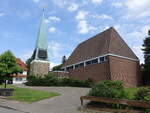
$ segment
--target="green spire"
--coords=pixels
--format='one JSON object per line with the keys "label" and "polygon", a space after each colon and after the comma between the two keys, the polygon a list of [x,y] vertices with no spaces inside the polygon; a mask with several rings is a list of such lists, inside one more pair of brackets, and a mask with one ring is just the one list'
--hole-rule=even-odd
{"label": "green spire", "polygon": [[46,36],[46,27],[45,20],[44,11],[43,9],[43,14],[41,20],[39,31],[38,36],[36,43],[36,48],[44,50],[47,50],[48,46]]}

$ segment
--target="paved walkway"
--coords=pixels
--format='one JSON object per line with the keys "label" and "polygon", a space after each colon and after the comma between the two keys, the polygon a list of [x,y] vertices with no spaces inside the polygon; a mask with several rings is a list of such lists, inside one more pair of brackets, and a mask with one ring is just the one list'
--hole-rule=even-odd
{"label": "paved walkway", "polygon": [[12,108],[17,109],[21,111],[32,113],[81,113],[78,109],[80,106],[80,96],[86,95],[88,93],[89,89],[87,88],[83,88],[65,87],[35,87],[19,86],[21,87],[35,89],[40,90],[53,92],[57,92],[61,94],[61,96],[54,97],[49,99],[42,100],[34,103],[28,104],[30,103],[26,103],[10,100],[0,99],[0,105],[4,105]]}
{"label": "paved walkway", "polygon": [[23,112],[22,112],[15,110],[7,108],[1,107],[0,108],[0,113],[25,113]]}

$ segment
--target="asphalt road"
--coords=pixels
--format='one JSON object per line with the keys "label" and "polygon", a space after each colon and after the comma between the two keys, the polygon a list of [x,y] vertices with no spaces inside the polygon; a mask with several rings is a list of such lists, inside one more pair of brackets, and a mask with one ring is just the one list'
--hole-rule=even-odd
{"label": "asphalt road", "polygon": [[11,109],[9,109],[0,107],[0,113],[23,113],[25,112],[21,112]]}

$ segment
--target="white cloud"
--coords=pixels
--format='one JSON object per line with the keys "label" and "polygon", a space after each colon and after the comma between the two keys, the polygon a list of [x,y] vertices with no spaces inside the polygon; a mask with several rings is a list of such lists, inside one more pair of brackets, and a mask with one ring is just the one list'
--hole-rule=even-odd
{"label": "white cloud", "polygon": [[50,69],[51,69],[55,66],[59,65],[61,63],[54,62],[50,62]]}
{"label": "white cloud", "polygon": [[6,14],[2,12],[1,14],[0,12],[0,17],[4,16]]}
{"label": "white cloud", "polygon": [[124,7],[123,6],[124,4],[120,2],[113,2],[111,5],[116,8]]}
{"label": "white cloud", "polygon": [[124,4],[127,8],[127,16],[128,18],[126,19],[134,17],[135,18],[139,18],[146,17],[150,16],[150,10],[149,3],[150,5],[150,0],[127,0]]}
{"label": "white cloud", "polygon": [[113,20],[113,18],[111,16],[104,14],[100,15],[90,15],[94,18],[101,19],[108,19]]}
{"label": "white cloud", "polygon": [[117,24],[113,27],[118,31],[120,31],[121,27],[119,24]]}
{"label": "white cloud", "polygon": [[[82,11],[84,10],[80,11],[79,11],[76,16],[76,20],[78,21],[77,29],[78,27],[78,33],[82,34],[86,34],[90,32],[90,31],[94,31],[98,29],[97,28],[88,24],[86,18],[88,16],[89,12],[87,11]],[[89,16],[90,16],[90,15],[89,14]]]}
{"label": "white cloud", "polygon": [[150,30],[150,25],[146,25],[146,26],[141,27],[141,29],[135,31],[130,33],[129,34],[130,37],[138,37],[144,39],[145,39],[145,38],[148,34],[148,30]]}
{"label": "white cloud", "polygon": [[80,34],[86,34],[90,32],[90,31],[94,31],[98,29],[94,27],[89,25],[88,24],[86,20],[81,20],[80,22],[79,20],[78,26],[77,26]]}
{"label": "white cloud", "polygon": [[52,42],[49,43],[48,48],[49,52],[49,56],[50,58],[61,59],[62,57],[61,50],[62,52],[62,45],[60,43],[52,41]]}
{"label": "white cloud", "polygon": [[47,30],[51,33],[52,33],[56,32],[56,28],[55,27],[51,27]]}
{"label": "white cloud", "polygon": [[133,46],[131,46],[133,50],[136,54],[142,63],[144,62],[144,60],[143,55],[144,57],[143,53],[142,49],[141,51],[142,47],[141,45],[143,44],[143,40],[144,40],[146,36],[147,38],[148,32],[149,28],[150,30],[150,25],[148,26],[149,25],[141,27],[141,29],[133,31],[134,32],[127,33],[126,37],[130,38],[127,40],[133,40],[131,41],[130,41],[132,45]]}
{"label": "white cloud", "polygon": [[83,20],[81,22],[80,20],[78,25],[79,33],[84,34],[88,33],[89,31],[87,21]]}
{"label": "white cloud", "polygon": [[144,63],[144,57],[143,53],[142,48],[141,46],[133,46],[133,50],[139,59],[140,59],[141,63]]}
{"label": "white cloud", "polygon": [[64,7],[67,3],[67,1],[65,0],[52,0],[52,2],[56,5],[60,7]]}
{"label": "white cloud", "polygon": [[60,22],[61,20],[61,19],[55,16],[50,16],[48,19],[52,21],[55,21]]}
{"label": "white cloud", "polygon": [[52,22],[60,22],[61,20],[61,19],[55,16],[49,16],[47,20],[46,18],[45,21],[47,23],[54,21]]}
{"label": "white cloud", "polygon": [[39,3],[40,0],[33,0],[33,2],[38,3]]}
{"label": "white cloud", "polygon": [[89,12],[85,11],[79,11],[76,16],[77,21],[78,20],[82,20],[85,19]]}
{"label": "white cloud", "polygon": [[96,4],[100,4],[104,1],[102,0],[91,0],[92,3]]}
{"label": "white cloud", "polygon": [[148,0],[127,0],[127,2],[125,3],[127,7],[131,10],[136,11],[143,11],[147,9],[150,9],[149,7],[150,1]]}
{"label": "white cloud", "polygon": [[126,11],[122,13],[126,13],[121,17],[124,19],[137,19],[141,18],[150,17],[150,10],[149,3],[150,5],[150,0],[127,0],[123,2],[116,2],[112,3],[112,6],[117,8],[121,7],[125,9],[123,10]]}
{"label": "white cloud", "polygon": [[75,11],[77,10],[79,6],[77,6],[79,5],[75,3],[71,3],[68,8],[68,9],[70,12]]}

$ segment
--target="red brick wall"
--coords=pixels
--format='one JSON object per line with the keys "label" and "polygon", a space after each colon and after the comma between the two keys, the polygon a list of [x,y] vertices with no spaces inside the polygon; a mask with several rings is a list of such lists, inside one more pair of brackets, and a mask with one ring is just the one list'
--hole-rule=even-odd
{"label": "red brick wall", "polygon": [[104,62],[99,64],[95,64],[84,67],[78,68],[79,69],[70,70],[69,73],[69,77],[75,78],[78,79],[84,80],[88,78],[90,78],[94,81],[106,80],[110,80],[109,65],[108,61],[106,62]]}
{"label": "red brick wall", "polygon": [[125,86],[130,87],[134,87],[138,85],[139,85],[140,81],[140,73],[139,62],[125,59],[111,56],[109,56],[109,62],[110,66],[111,78],[113,80],[119,80],[123,81]]}

